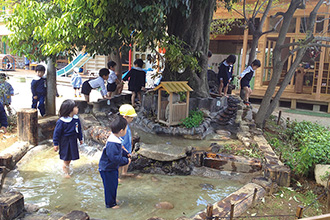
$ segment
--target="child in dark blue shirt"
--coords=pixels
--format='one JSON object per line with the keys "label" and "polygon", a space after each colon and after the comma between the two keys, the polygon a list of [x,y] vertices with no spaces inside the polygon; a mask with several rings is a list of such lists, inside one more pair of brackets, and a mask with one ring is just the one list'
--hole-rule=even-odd
{"label": "child in dark blue shirt", "polygon": [[218,76],[219,90],[219,94],[222,95],[222,88],[224,91],[224,96],[226,96],[227,98],[228,85],[232,79],[233,68],[233,64],[235,64],[236,60],[236,56],[234,55],[230,55],[220,64],[219,69]]}
{"label": "child in dark blue shirt", "polygon": [[110,125],[112,131],[111,135],[107,139],[106,145],[103,150],[99,163],[99,171],[104,185],[105,203],[107,208],[119,208],[116,198],[117,194],[118,180],[118,168],[129,163],[131,159],[129,158],[130,154],[122,148],[122,141],[121,137],[123,137],[126,133],[127,126],[127,122],[122,116],[118,116]]}
{"label": "child in dark blue shirt", "polygon": [[241,90],[245,91],[244,92],[244,98],[243,103],[248,106],[250,106],[249,98],[252,93],[252,89],[250,87],[250,82],[255,73],[255,70],[261,66],[261,64],[260,60],[257,59],[253,61],[250,66],[247,67],[240,75],[239,80],[240,78],[240,82]]}
{"label": "child in dark blue shirt", "polygon": [[[37,65],[36,70],[37,76],[32,80],[31,84],[31,88],[33,96],[32,103],[32,108],[37,108],[37,104],[40,112],[41,116],[44,116],[45,114],[45,103],[44,105],[46,94],[47,94],[46,85],[46,78],[44,77],[45,71],[45,67],[42,65]],[[38,104],[39,101],[39,106]]]}
{"label": "child in dark blue shirt", "polygon": [[80,121],[77,115],[79,110],[76,103],[72,100],[65,100],[62,104],[59,111],[60,119],[56,122],[56,126],[54,131],[53,138],[54,149],[56,152],[59,148],[60,159],[64,162],[63,166],[63,170],[66,178],[70,178],[70,164],[71,160],[75,160],[79,159],[79,155],[77,139],[79,140],[81,145],[83,142],[82,137],[82,133]]}
{"label": "child in dark blue shirt", "polygon": [[6,113],[4,107],[0,101],[0,129],[2,129],[4,133],[6,133],[8,124],[7,119]]}

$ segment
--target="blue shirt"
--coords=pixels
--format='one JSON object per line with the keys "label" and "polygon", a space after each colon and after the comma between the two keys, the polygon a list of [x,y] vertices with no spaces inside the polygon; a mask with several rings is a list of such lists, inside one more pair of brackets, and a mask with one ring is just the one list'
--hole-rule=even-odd
{"label": "blue shirt", "polygon": [[82,79],[80,75],[81,74],[75,73],[74,72],[71,78],[71,83],[74,88],[80,88],[82,84]]}
{"label": "blue shirt", "polygon": [[124,150],[122,148],[122,140],[117,137],[112,133],[111,134],[107,140],[106,144],[103,150],[99,163],[99,171],[109,171],[118,170],[119,166],[123,166],[127,164],[128,164],[128,159],[127,155],[128,153]]}
{"label": "blue shirt", "polygon": [[123,140],[122,143],[126,150],[130,153],[131,153],[132,149],[132,137],[130,128],[127,124],[127,131],[124,137],[123,136]]}
{"label": "blue shirt", "polygon": [[6,113],[4,107],[0,101],[0,122],[1,126],[0,127],[7,127],[8,125]]}
{"label": "blue shirt", "polygon": [[72,118],[70,117],[62,117],[56,122],[56,126],[54,130],[53,136],[53,140],[54,146],[58,146],[62,137],[65,136],[71,136],[76,135],[76,137],[80,140],[82,140],[82,133],[80,121],[78,116],[76,115],[75,114]]}
{"label": "blue shirt", "polygon": [[46,87],[46,79],[42,77],[37,76],[36,78],[32,80],[31,85],[31,89],[33,96],[45,96],[47,92]]}

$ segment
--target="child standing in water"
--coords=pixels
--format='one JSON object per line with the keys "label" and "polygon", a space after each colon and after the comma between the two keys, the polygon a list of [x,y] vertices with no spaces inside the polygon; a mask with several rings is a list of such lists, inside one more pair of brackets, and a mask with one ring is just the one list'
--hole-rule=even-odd
{"label": "child standing in water", "polygon": [[77,91],[78,89],[78,94],[80,98],[81,96],[80,88],[82,84],[82,79],[80,75],[83,71],[83,69],[81,68],[74,68],[74,69],[71,79],[71,85],[73,86],[74,92],[74,97],[77,97]]}
{"label": "child standing in water", "polygon": [[119,166],[122,166],[127,164],[131,161],[129,153],[122,148],[122,141],[121,137],[123,137],[126,133],[127,125],[127,121],[123,117],[119,115],[110,125],[112,131],[111,135],[107,139],[106,145],[103,150],[99,163],[99,171],[103,182],[104,188],[105,200],[106,208],[119,208],[118,204],[117,206],[118,201],[116,200],[118,183],[118,170]]}
{"label": "child standing in water", "polygon": [[66,178],[70,178],[70,164],[71,160],[75,160],[79,159],[79,155],[77,139],[79,140],[81,145],[83,143],[82,136],[81,124],[79,119],[77,115],[79,110],[76,104],[73,100],[68,99],[63,102],[61,106],[59,111],[60,119],[56,122],[56,126],[54,131],[53,138],[54,148],[55,152],[59,150],[60,159],[64,162],[63,166],[63,170]]}
{"label": "child standing in water", "polygon": [[[129,125],[137,115],[135,110],[132,105],[128,104],[125,104],[120,106],[119,111],[120,115],[122,115],[126,120],[128,124],[127,125],[127,131],[124,137],[123,136],[123,141],[122,143],[126,151],[130,154],[132,153],[132,137],[131,130],[129,126]],[[120,167],[121,172],[121,176],[125,177],[125,176],[129,177],[130,176],[134,176],[134,174],[128,174],[127,172],[129,164],[129,162],[127,165]]]}
{"label": "child standing in water", "polygon": [[15,95],[14,94],[14,90],[12,86],[7,82],[6,81],[6,74],[4,73],[0,73],[0,101],[3,105],[3,106],[7,108],[7,111],[10,116],[11,114],[11,110],[10,106],[11,102],[11,96]]}

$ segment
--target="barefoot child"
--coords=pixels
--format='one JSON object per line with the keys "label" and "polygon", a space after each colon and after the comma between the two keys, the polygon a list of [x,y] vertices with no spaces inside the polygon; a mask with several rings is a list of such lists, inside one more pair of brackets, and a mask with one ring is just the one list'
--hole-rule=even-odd
{"label": "barefoot child", "polygon": [[71,80],[71,85],[73,86],[74,92],[74,97],[77,97],[77,91],[78,89],[78,93],[79,97],[81,97],[80,88],[82,84],[82,79],[80,73],[84,72],[82,68],[74,68],[73,75],[72,73]]}
{"label": "barefoot child", "polygon": [[261,64],[260,60],[257,59],[253,61],[250,66],[249,66],[241,73],[239,78],[240,80],[241,91],[242,90],[243,90],[245,95],[244,94],[244,98],[243,103],[248,106],[250,106],[249,98],[252,93],[252,91],[250,87],[250,82],[255,73],[255,70],[261,66]]}
{"label": "barefoot child", "polygon": [[[119,111],[120,115],[122,115],[126,120],[128,124],[127,126],[127,130],[126,134],[123,138],[123,142],[122,143],[126,151],[130,154],[131,154],[132,150],[132,136],[131,131],[129,125],[137,115],[134,108],[129,104],[125,104],[121,106],[120,105]],[[129,162],[127,165],[120,167],[121,172],[121,176],[133,176],[133,174],[128,174],[127,172],[129,164]]]}
{"label": "barefoot child", "polygon": [[56,123],[56,125],[53,136],[54,149],[55,151],[59,150],[60,159],[64,162],[63,166],[63,170],[66,178],[70,178],[70,167],[69,167],[71,160],[75,160],[79,159],[79,155],[77,139],[79,139],[81,145],[83,142],[82,137],[82,133],[80,121],[77,115],[79,110],[76,104],[73,100],[68,99],[63,102],[59,110],[60,118]]}
{"label": "barefoot child", "polygon": [[118,168],[129,163],[131,159],[129,153],[122,149],[122,142],[121,138],[126,134],[127,125],[127,121],[123,117],[119,115],[115,119],[110,125],[112,131],[111,135],[107,139],[106,145],[103,150],[99,163],[99,171],[103,182],[104,188],[105,200],[106,208],[119,208],[116,201],[118,182]]}

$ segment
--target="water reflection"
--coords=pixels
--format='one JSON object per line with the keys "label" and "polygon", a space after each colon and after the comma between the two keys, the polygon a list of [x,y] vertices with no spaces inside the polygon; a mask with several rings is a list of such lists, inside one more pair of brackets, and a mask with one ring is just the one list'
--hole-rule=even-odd
{"label": "water reflection", "polygon": [[[67,179],[63,178],[62,169],[62,163],[55,152],[51,148],[38,154],[31,156],[32,158],[26,163],[19,166],[16,178],[16,182],[11,186],[11,190],[16,190],[22,192],[27,203],[32,203],[51,210],[56,210],[64,213],[68,213],[72,210],[81,210],[87,212],[92,218],[109,219],[110,214],[112,219],[146,219],[154,216],[158,216],[167,219],[174,219],[181,216],[185,213],[189,217],[205,207],[209,203],[213,203],[221,199],[241,187],[241,184],[227,181],[190,176],[170,176],[141,174],[141,179],[131,178],[123,179],[119,185],[118,190],[118,197],[123,203],[119,210],[105,209],[102,181],[97,170],[97,166],[99,155],[97,154],[93,157],[81,155],[81,159],[73,162],[73,174],[71,179]],[[164,201],[171,202],[175,207],[170,210],[166,210],[156,209],[155,204]]]}

